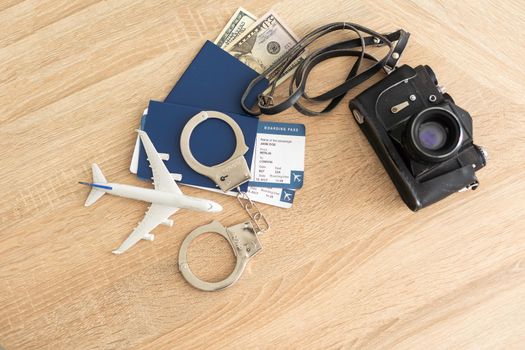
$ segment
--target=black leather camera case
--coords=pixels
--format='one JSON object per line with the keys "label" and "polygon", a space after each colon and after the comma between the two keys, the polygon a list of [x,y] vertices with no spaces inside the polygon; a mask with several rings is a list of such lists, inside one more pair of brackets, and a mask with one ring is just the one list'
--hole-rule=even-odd
{"label": "black leather camera case", "polygon": [[[407,206],[414,212],[463,189],[476,189],[478,182],[474,173],[486,164],[484,151],[472,143],[472,120],[469,113],[457,106],[448,94],[443,94],[431,69],[426,66],[411,67],[404,65],[394,70],[385,78],[363,92],[350,102],[349,107],[360,127],[374,149]],[[429,108],[439,109],[454,116],[459,122],[462,129],[461,140],[453,155],[439,162],[431,162],[414,156],[406,145],[407,126],[416,115]]]}

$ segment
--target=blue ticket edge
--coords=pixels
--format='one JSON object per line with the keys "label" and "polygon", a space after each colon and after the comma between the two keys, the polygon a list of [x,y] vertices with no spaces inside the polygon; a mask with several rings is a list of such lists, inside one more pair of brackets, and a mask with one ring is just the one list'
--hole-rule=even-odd
{"label": "blue ticket edge", "polygon": [[[306,136],[304,124],[260,121],[258,127],[257,134],[272,134],[277,135],[300,136],[304,137]],[[292,189],[294,190],[302,188],[304,181],[304,170],[292,170],[290,175],[291,183],[278,183],[266,182],[250,181],[248,186],[261,187],[266,187],[288,189]]]}

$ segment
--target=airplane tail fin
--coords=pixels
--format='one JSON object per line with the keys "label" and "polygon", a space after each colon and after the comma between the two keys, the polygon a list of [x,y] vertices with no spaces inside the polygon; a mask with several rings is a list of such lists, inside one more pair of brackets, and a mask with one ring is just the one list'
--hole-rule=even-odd
{"label": "airplane tail fin", "polygon": [[100,198],[105,194],[105,192],[93,187],[86,200],[85,205],[85,206],[89,206],[93,204]]}
{"label": "airplane tail fin", "polygon": [[92,164],[92,172],[93,182],[96,183],[107,183],[107,181],[103,174],[101,170],[98,166],[97,164]]}
{"label": "airplane tail fin", "polygon": [[[92,186],[92,189],[87,198],[85,204],[85,206],[89,206],[93,204],[105,194],[105,191],[103,191],[96,187]],[[93,183],[99,184],[103,184],[107,183],[107,181],[98,165],[96,164],[92,164],[92,171]]]}

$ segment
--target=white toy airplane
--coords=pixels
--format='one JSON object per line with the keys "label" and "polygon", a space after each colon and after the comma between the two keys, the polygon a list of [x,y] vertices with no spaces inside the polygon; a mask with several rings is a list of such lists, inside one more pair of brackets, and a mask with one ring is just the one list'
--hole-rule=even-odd
{"label": "white toy airplane", "polygon": [[[161,224],[172,227],[173,221],[168,218],[181,208],[205,212],[219,212],[223,208],[218,204],[209,200],[187,196],[182,193],[171,174],[167,169],[161,157],[153,145],[146,132],[137,130],[147,155],[152,170],[155,189],[150,189],[122,184],[108,183],[97,164],[92,165],[93,183],[83,182],[79,183],[92,187],[84,206],[90,206],[106,193],[152,203],[143,219],[126,240],[121,245],[118,249],[113,251],[114,254],[121,254],[141,240],[153,241],[154,235],[149,232]],[[168,158],[163,154],[165,161]]]}

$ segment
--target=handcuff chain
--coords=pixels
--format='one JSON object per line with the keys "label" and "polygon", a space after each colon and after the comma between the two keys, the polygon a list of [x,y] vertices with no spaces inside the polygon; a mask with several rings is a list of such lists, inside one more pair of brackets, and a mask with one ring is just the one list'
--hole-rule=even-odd
{"label": "handcuff chain", "polygon": [[264,215],[260,210],[256,204],[251,200],[246,192],[241,191],[240,187],[237,187],[238,193],[236,197],[238,201],[242,207],[248,215],[254,225],[256,235],[257,234],[261,234],[266,232],[270,228],[270,224]]}

